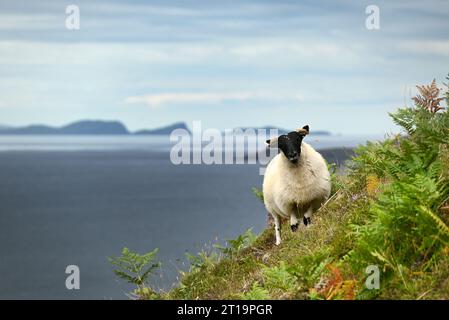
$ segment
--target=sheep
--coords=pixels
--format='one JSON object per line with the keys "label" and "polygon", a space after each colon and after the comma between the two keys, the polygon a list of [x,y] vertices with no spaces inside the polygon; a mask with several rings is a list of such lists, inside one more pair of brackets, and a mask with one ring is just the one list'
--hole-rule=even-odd
{"label": "sheep", "polygon": [[331,185],[330,174],[325,161],[322,156],[307,143],[302,142],[303,138],[309,133],[309,126],[307,125],[302,128],[266,141],[270,147],[277,147],[282,151],[271,160],[266,169],[263,184],[263,195],[265,207],[273,217],[275,226],[276,245],[280,245],[281,241],[280,226],[280,217],[290,218],[290,225],[293,232],[297,231],[299,225],[298,221],[302,216],[304,225],[308,226],[311,222],[311,215],[329,198],[331,190]]}

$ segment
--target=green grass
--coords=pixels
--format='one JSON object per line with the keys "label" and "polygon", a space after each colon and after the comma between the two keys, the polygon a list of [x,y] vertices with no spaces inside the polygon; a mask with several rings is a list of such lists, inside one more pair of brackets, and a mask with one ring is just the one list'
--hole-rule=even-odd
{"label": "green grass", "polygon": [[352,240],[348,233],[352,223],[361,219],[368,207],[368,200],[365,195],[361,195],[354,201],[350,193],[342,191],[334,195],[333,199],[314,216],[314,223],[309,227],[302,226],[296,233],[291,232],[290,227],[287,222],[282,225],[283,241],[280,246],[274,246],[274,232],[272,228],[267,228],[256,240],[253,245],[241,251],[233,257],[225,257],[218,263],[201,268],[185,275],[182,279],[179,287],[161,296],[169,299],[236,299],[248,297],[261,289],[265,292],[266,298],[279,299],[309,298],[309,291],[319,279],[328,264],[345,255],[349,252],[352,246]]}

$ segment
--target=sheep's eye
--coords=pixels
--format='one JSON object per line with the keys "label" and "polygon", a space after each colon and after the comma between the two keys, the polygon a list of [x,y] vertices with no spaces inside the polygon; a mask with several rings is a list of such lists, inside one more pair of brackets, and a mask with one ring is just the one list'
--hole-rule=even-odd
{"label": "sheep's eye", "polygon": [[291,140],[295,141],[299,141],[300,140],[300,136],[296,134],[290,136]]}

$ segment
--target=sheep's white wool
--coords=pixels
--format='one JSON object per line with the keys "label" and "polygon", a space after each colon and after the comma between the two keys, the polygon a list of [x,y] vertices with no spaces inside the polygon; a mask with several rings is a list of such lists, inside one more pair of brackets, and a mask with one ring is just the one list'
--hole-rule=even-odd
{"label": "sheep's white wool", "polygon": [[282,152],[273,158],[267,167],[264,178],[263,189],[264,202],[267,209],[274,217],[276,230],[276,244],[280,244],[279,215],[291,219],[293,226],[304,214],[307,218],[320,207],[330,195],[331,187],[330,175],[325,161],[322,156],[309,145],[303,142],[301,145],[301,152],[299,160],[297,164],[291,164]]}

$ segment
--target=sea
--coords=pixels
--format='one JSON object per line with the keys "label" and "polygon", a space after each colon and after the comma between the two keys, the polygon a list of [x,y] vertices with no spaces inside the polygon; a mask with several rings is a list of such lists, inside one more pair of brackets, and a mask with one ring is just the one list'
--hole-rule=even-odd
{"label": "sea", "polygon": [[[115,276],[108,257],[119,256],[124,246],[137,253],[146,253],[158,247],[157,260],[163,263],[150,280],[152,287],[158,290],[168,290],[178,282],[180,272],[189,269],[186,253],[195,254],[203,250],[210,250],[214,244],[222,244],[251,228],[255,234],[266,228],[267,214],[263,205],[251,191],[253,187],[262,187],[261,164],[174,164],[169,155],[174,143],[166,136],[20,136],[0,135],[0,299],[129,299],[128,294],[134,287]],[[370,140],[382,140],[382,136],[366,135],[360,136],[307,136],[309,143],[318,150],[351,149]],[[79,289],[68,289],[65,282],[71,273],[66,273],[67,267],[73,265],[79,268]]]}

